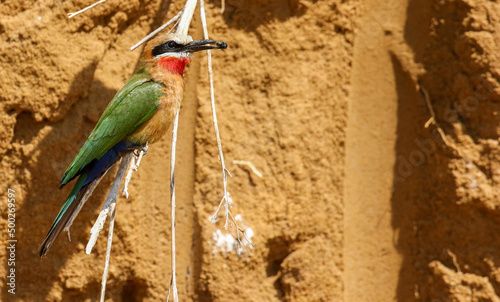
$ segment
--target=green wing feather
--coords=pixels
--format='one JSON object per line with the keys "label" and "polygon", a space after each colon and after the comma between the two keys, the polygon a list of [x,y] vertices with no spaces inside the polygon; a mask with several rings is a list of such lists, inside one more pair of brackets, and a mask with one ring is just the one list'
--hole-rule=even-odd
{"label": "green wing feather", "polygon": [[133,133],[146,121],[155,113],[159,106],[158,101],[163,94],[164,85],[153,81],[146,74],[134,74],[124,87],[117,93],[104,112],[87,140],[80,150],[78,154],[63,175],[60,183],[61,187],[81,173],[82,169],[95,159],[99,159],[110,149],[128,135]]}

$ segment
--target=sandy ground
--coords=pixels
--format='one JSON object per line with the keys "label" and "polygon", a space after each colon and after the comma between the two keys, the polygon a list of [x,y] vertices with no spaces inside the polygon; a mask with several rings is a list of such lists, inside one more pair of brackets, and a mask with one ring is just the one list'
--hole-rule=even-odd
{"label": "sandy ground", "polygon": [[[236,214],[240,214],[244,225],[252,229],[255,249],[241,257],[217,247],[214,237],[223,222],[213,225],[209,220],[223,193],[212,122],[204,53],[197,54],[186,72],[186,90],[181,112],[177,165],[177,276],[181,301],[500,301],[499,179],[500,64],[497,56],[500,43],[500,4],[496,1],[448,0],[398,1],[226,0],[226,11],[220,14],[220,1],[206,3],[211,37],[228,42],[229,49],[213,53],[219,124],[228,168],[233,176],[228,183]],[[41,0],[33,3],[26,1],[5,1],[0,4],[0,193],[2,244],[7,244],[7,189],[16,191],[16,295],[9,294],[5,276],[1,283],[1,301],[95,301],[99,295],[106,241],[103,234],[90,257],[84,251],[89,234],[116,170],[109,172],[73,224],[70,241],[61,235],[46,258],[38,259],[37,249],[71,188],[58,189],[59,179],[93,128],[104,108],[133,72],[141,51],[128,52],[128,48],[182,8],[181,1],[109,1],[69,21],[65,15],[93,2],[88,0],[68,1]],[[157,301],[166,299],[170,277],[169,136],[151,146],[132,182],[129,199],[119,199],[107,295],[107,301]],[[9,275],[8,249],[0,249],[0,276]],[[196,16],[191,33],[196,39],[201,37],[200,21]],[[262,178],[247,167],[234,161],[250,161],[262,174]]]}

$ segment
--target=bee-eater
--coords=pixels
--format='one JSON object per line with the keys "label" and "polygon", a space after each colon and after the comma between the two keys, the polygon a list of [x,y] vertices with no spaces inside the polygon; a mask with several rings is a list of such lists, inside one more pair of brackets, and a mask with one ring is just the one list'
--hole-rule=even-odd
{"label": "bee-eater", "polygon": [[189,36],[174,34],[164,34],[153,39],[146,45],[135,72],[130,79],[114,97],[107,107],[90,135],[73,161],[64,173],[60,182],[60,188],[64,187],[71,180],[79,176],[66,201],[59,212],[39,250],[40,257],[46,255],[54,241],[66,225],[80,201],[94,181],[98,179],[122,157],[128,153],[138,149],[144,149],[147,144],[152,144],[165,134],[169,128],[180,107],[183,96],[183,75],[185,67],[191,60],[192,52],[210,49],[227,49],[227,43],[211,40],[194,40]]}

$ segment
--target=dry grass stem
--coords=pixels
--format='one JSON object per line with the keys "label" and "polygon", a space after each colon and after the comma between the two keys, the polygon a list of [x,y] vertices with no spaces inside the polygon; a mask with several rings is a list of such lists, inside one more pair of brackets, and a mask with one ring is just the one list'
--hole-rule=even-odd
{"label": "dry grass stem", "polygon": [[435,113],[432,105],[430,99],[430,97],[427,91],[423,86],[419,85],[419,88],[423,95],[426,102],[427,107],[431,115],[431,118],[426,122],[425,126],[427,129],[430,124],[431,124],[435,126],[439,134],[445,145],[452,149],[463,158],[467,158],[462,153],[453,143],[449,141],[439,123],[437,122]]}
{"label": "dry grass stem", "polygon": [[121,183],[125,175],[128,166],[131,159],[132,154],[128,154],[121,160],[117,174],[113,183],[110,191],[99,215],[91,230],[91,236],[88,242],[86,249],[86,253],[90,254],[97,240],[99,233],[102,229],[104,225],[106,218],[108,214],[111,210],[112,204],[115,204]]}
{"label": "dry grass stem", "polygon": [[187,36],[191,21],[196,7],[197,1],[195,0],[186,0],[186,3],[183,9],[178,25],[176,26],[175,33],[178,34]]}
{"label": "dry grass stem", "polygon": [[458,262],[457,257],[455,254],[448,249],[447,248],[447,253],[452,259],[454,265],[457,270],[458,273],[462,273],[462,271]]}
{"label": "dry grass stem", "polygon": [[101,284],[101,291],[100,302],[104,302],[105,300],[105,292],[107,279],[109,268],[110,257],[112,242],[114,227],[115,216],[116,208],[116,202],[115,202],[111,204],[110,209],[111,213],[110,215],[110,219],[108,235],[107,246],[106,250],[105,263]]}
{"label": "dry grass stem", "polygon": [[172,273],[171,282],[169,288],[169,293],[167,298],[167,302],[170,295],[171,288],[173,295],[173,301],[178,302],[178,294],[176,282],[176,263],[175,240],[175,177],[175,169],[176,149],[177,135],[178,131],[179,111],[178,111],[175,117],[172,133],[171,160],[170,182],[171,216],[171,267]]}
{"label": "dry grass stem", "polygon": [[148,41],[161,31],[179,19],[182,14],[184,10],[183,8],[180,12],[164,24],[149,34],[129,49],[132,51],[139,47],[141,45]]}
{"label": "dry grass stem", "polygon": [[[216,210],[210,219],[214,224],[217,220],[218,213],[222,205],[224,205],[225,220],[224,229],[228,230],[228,226],[230,226],[236,230],[239,247],[247,251],[241,240],[240,231],[245,237],[244,231],[240,228],[230,212],[230,206],[232,206],[227,189],[227,175],[230,174],[225,165],[223,152],[217,119],[215,103],[214,82],[213,77],[212,64],[211,51],[207,49],[207,61],[211,103],[213,123],[215,132],[219,154],[219,159],[221,164],[223,183],[223,196]],[[204,5],[204,1],[200,0],[200,14],[203,28],[204,38],[209,39]]]}
{"label": "dry grass stem", "polygon": [[[178,302],[178,293],[176,279],[176,247],[175,234],[176,236],[175,227],[175,171],[176,149],[177,135],[178,131],[179,115],[180,109],[176,114],[173,125],[172,135],[171,154],[170,188],[171,214],[171,280],[167,300],[167,302],[170,296],[170,291],[172,291],[173,302]],[[185,5],[179,17],[179,20],[175,30],[175,34],[187,35],[194,11],[197,3],[196,0],[187,0]]]}
{"label": "dry grass stem", "polygon": [[250,168],[250,170],[260,178],[264,177],[263,176],[261,172],[254,166],[252,162],[248,161],[237,160],[233,160],[233,163],[237,165],[246,166]]}
{"label": "dry grass stem", "polygon": [[107,1],[108,0],[99,0],[93,4],[82,9],[76,12],[72,13],[68,13],[68,18],[71,18],[88,10],[94,7]]}
{"label": "dry grass stem", "polygon": [[428,91],[421,85],[418,85],[419,90],[421,91],[423,95],[428,109],[432,117],[426,122],[425,126],[426,128],[431,124],[435,126],[439,134],[445,145],[453,150],[457,154],[469,165],[474,167],[483,174],[484,172],[471,160],[452,142],[448,140],[445,133],[436,119],[436,115],[433,108]]}

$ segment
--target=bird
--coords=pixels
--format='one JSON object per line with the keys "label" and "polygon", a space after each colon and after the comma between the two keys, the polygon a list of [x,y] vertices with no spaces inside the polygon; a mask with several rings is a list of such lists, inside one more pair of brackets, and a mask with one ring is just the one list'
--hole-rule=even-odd
{"label": "bird", "polygon": [[84,144],[72,162],[64,173],[60,181],[60,189],[74,179],[78,177],[68,197],[60,210],[39,249],[39,257],[45,256],[60,233],[64,228],[77,208],[80,201],[92,184],[97,181],[122,157],[135,150],[146,150],[148,145],[157,141],[167,132],[180,108],[183,96],[184,82],[183,76],[185,67],[192,60],[192,53],[203,50],[214,49],[227,49],[227,43],[208,39],[193,40],[191,36],[169,33],[158,36],[147,43],[137,65],[134,73],[129,80],[117,93],[108,105]]}

